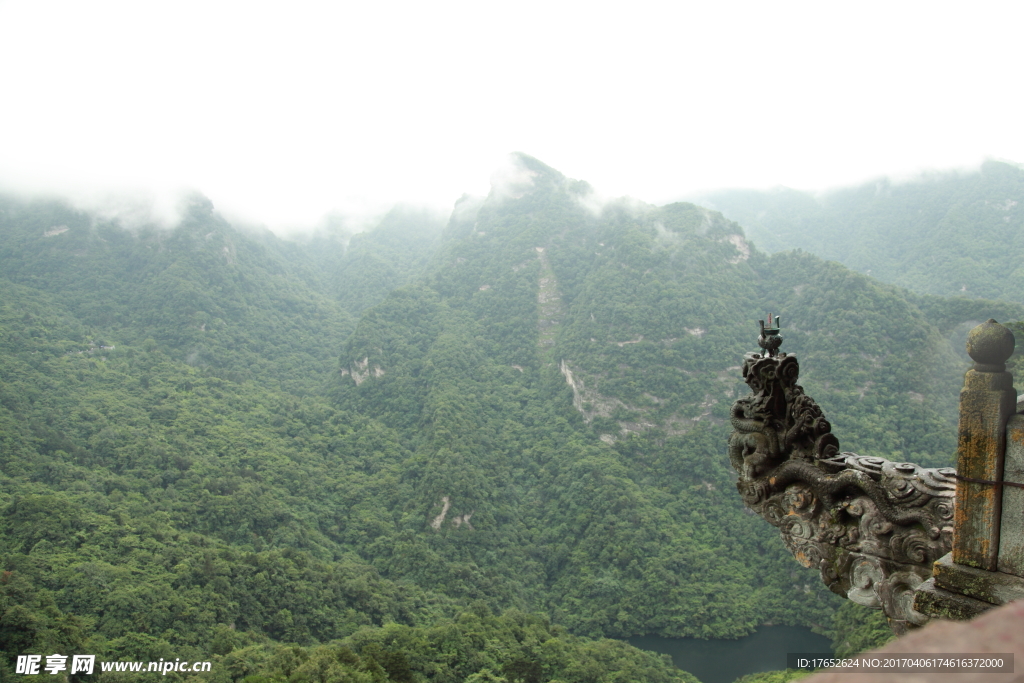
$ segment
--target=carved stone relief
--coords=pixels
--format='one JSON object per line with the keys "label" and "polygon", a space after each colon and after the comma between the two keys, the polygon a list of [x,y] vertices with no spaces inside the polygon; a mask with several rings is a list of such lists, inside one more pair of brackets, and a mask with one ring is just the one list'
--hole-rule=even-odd
{"label": "carved stone relief", "polygon": [[839,451],[839,443],[818,405],[798,386],[799,366],[795,356],[777,351],[781,340],[770,321],[758,342],[766,354],[746,353],[741,371],[753,394],[735,401],[730,418],[734,429],[729,442],[729,459],[740,476],[736,486],[746,505],[779,529],[783,541],[802,565],[817,568],[829,589],[860,604],[883,610],[897,635],[924,624],[929,618],[913,609],[914,590],[932,575],[932,563],[951,550],[956,483],[954,468],[932,469]]}

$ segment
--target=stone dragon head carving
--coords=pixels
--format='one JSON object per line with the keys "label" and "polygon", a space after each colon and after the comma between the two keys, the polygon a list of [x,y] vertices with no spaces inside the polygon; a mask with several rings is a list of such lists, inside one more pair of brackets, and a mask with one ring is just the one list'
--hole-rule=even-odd
{"label": "stone dragon head carving", "polygon": [[884,459],[840,452],[839,443],[821,409],[797,382],[800,367],[794,355],[781,352],[778,318],[766,328],[761,320],[760,353],[746,353],[741,372],[752,393],[735,401],[731,411],[730,461],[739,476],[736,487],[746,505],[780,530],[784,542],[801,564],[818,568],[825,584],[833,591],[866,606],[882,609],[897,634],[923,624],[928,618],[913,609],[913,590],[931,575],[932,563],[951,549],[955,472],[952,468],[925,469],[910,463],[894,463]]}

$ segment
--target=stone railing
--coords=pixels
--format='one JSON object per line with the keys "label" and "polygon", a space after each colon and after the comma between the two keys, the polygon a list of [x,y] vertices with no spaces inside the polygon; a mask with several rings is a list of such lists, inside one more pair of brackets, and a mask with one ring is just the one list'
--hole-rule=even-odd
{"label": "stone railing", "polygon": [[968,373],[961,399],[958,468],[931,468],[839,451],[839,443],[818,405],[798,385],[799,367],[795,356],[778,351],[783,341],[770,315],[767,328],[761,321],[760,353],[746,353],[741,371],[753,394],[735,401],[731,415],[730,461],[739,474],[737,487],[746,505],[780,530],[784,542],[802,565],[816,568],[830,590],[866,606],[883,610],[897,635],[926,623],[931,616],[965,619],[1024,594],[1024,489],[1013,482],[1024,482],[1024,415],[1014,415],[1016,395],[1004,364],[1014,349],[1011,332],[993,320],[976,327],[969,336],[968,351],[977,363]]}
{"label": "stone railing", "polygon": [[1024,414],[1020,414],[1012,375],[1006,371],[1005,363],[1013,353],[1015,342],[1012,332],[990,319],[972,330],[967,340],[967,352],[976,363],[967,371],[960,397],[956,501],[952,551],[934,563],[932,578],[919,587],[914,605],[916,610],[926,615],[960,620],[969,619],[995,606],[1024,598]]}

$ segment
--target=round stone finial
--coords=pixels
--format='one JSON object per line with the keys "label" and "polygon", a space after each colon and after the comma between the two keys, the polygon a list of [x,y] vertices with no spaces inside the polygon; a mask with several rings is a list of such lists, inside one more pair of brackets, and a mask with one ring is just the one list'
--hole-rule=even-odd
{"label": "round stone finial", "polygon": [[1013,334],[1010,330],[993,319],[989,319],[971,330],[968,336],[966,347],[967,352],[976,363],[975,369],[980,371],[997,372],[1005,370],[1005,362],[1012,355],[1015,345],[1015,339]]}

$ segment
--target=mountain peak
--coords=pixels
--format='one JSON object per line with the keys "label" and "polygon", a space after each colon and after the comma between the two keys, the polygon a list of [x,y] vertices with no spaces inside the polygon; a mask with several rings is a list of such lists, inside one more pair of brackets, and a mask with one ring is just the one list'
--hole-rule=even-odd
{"label": "mountain peak", "polygon": [[548,189],[564,187],[567,181],[563,174],[533,157],[521,152],[515,152],[508,155],[504,163],[491,174],[491,189],[488,199],[500,201],[520,198],[542,188]]}

